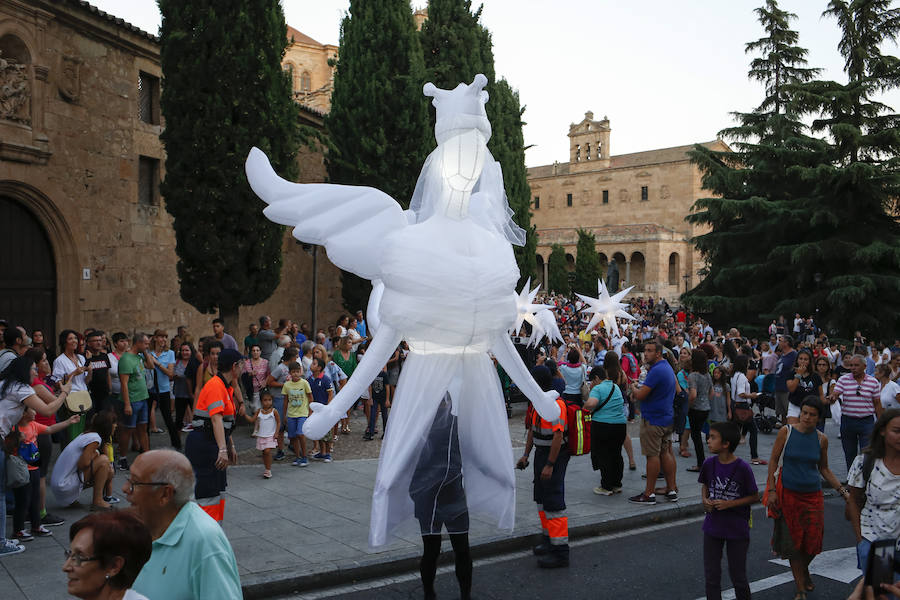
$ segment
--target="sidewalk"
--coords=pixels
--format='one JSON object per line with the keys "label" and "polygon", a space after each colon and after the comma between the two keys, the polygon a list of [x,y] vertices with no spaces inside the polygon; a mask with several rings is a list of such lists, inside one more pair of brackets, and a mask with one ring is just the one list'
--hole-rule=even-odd
{"label": "sidewalk", "polygon": [[[289,461],[274,464],[272,480],[262,480],[260,464],[230,466],[224,528],[235,551],[246,598],[260,598],[417,569],[421,540],[413,528],[399,540],[376,550],[367,546],[369,515],[377,458],[340,460],[327,464],[314,462],[307,468],[290,467]],[[588,455],[571,459],[566,480],[570,537],[578,538],[701,514],[696,474],[684,471],[695,459],[678,457],[679,503],[663,501],[650,508],[629,503],[626,498],[643,490],[643,460],[639,453],[636,425],[628,428],[633,439],[638,469],[630,472],[626,466],[623,494],[600,498],[591,491],[599,482],[599,473],[593,473]],[[47,501],[52,511],[68,519],[65,525],[53,529],[55,535],[26,543],[26,552],[0,560],[0,589],[5,600],[66,598],[66,577],[61,571],[64,549],[68,547],[68,526],[86,514],[86,509],[57,509],[50,494]],[[517,472],[516,529],[508,535],[474,519],[470,535],[475,557],[526,548],[540,527],[531,497],[531,471]],[[829,464],[841,481],[847,475],[835,425],[829,424]],[[510,427],[515,457],[520,455],[523,444],[522,405],[515,405]],[[759,455],[768,460],[775,436],[759,434]],[[237,441],[242,455],[251,455],[249,434],[243,433]],[[762,490],[768,467],[755,466],[754,471]],[[361,417],[353,422],[354,437],[359,437],[364,428]],[[749,461],[749,446],[741,445],[737,455]],[[85,508],[90,502],[87,491],[80,498]],[[118,472],[115,482],[117,490],[125,478]],[[768,536],[769,525],[761,524],[760,529]]]}

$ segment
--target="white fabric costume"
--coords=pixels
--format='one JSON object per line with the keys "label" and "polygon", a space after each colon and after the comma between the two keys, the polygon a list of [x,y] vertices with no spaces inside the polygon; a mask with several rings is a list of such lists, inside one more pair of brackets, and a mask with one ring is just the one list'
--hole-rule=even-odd
{"label": "white fabric costume", "polygon": [[[420,454],[434,421],[438,405],[448,392],[456,419],[468,510],[510,531],[514,525],[515,486],[511,448],[501,386],[488,353],[492,353],[545,419],[558,419],[557,393],[541,391],[516,352],[507,332],[517,318],[517,295],[514,288],[519,275],[510,243],[523,244],[525,233],[513,223],[504,192],[501,168],[486,149],[491,130],[484,110],[486,77],[479,74],[471,85],[460,84],[453,90],[441,90],[428,83],[423,90],[437,108],[435,134],[438,144],[423,166],[409,210],[405,214],[392,198],[370,187],[318,184],[293,184],[277,177],[261,150],[252,149],[245,168],[253,191],[269,205],[263,213],[274,222],[294,226],[293,235],[304,242],[324,245],[333,264],[374,282],[367,315],[375,337],[352,377],[328,406],[312,404],[314,412],[304,425],[304,434],[316,440],[324,436],[375,377],[404,338],[411,349],[399,380],[381,453],[373,497],[369,541],[372,546],[383,545],[396,526],[414,515],[410,485]],[[356,226],[346,227],[348,213],[357,217]]]}

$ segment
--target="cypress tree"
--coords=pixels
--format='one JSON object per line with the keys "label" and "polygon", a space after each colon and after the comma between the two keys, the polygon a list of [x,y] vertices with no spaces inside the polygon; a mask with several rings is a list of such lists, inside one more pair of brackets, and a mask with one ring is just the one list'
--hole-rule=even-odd
{"label": "cypress tree", "polygon": [[161,136],[166,152],[166,176],[160,187],[167,209],[174,219],[181,298],[202,312],[210,313],[218,309],[228,328],[235,330],[239,306],[259,303],[269,297],[279,283],[283,229],[262,216],[263,205],[248,186],[243,165],[250,148],[256,144],[268,154],[275,169],[290,179],[297,174],[295,156],[298,146],[298,113],[291,97],[291,87],[280,66],[287,40],[283,13],[278,0],[232,3],[198,0],[191,2],[159,0],[161,15],[161,65],[163,74],[161,108],[167,124]]}
{"label": "cypress tree", "polygon": [[831,0],[824,15],[835,18],[842,33],[838,48],[845,60],[846,82],[814,81],[796,88],[800,108],[821,115],[812,122],[813,133],[826,134],[826,159],[822,164],[797,169],[813,191],[810,198],[794,210],[793,221],[808,224],[791,242],[775,249],[774,258],[791,263],[796,283],[796,302],[813,297],[820,310],[820,323],[849,337],[857,329],[892,340],[900,330],[900,312],[894,299],[900,291],[900,226],[891,210],[900,194],[900,173],[897,168],[900,145],[900,114],[872,98],[875,94],[900,87],[900,62],[895,56],[883,55],[880,49],[887,41],[896,41],[900,30],[900,9],[891,8],[890,0]]}
{"label": "cypress tree", "polygon": [[[423,25],[421,35],[427,78],[440,88],[452,89],[462,82],[469,84],[479,72],[488,78],[486,89],[489,95],[486,112],[492,126],[492,136],[488,146],[494,158],[500,163],[503,173],[505,190],[515,223],[526,232],[525,246],[513,248],[520,273],[519,288],[529,277],[534,278],[536,270],[536,229],[531,225],[530,194],[525,164],[522,114],[525,110],[520,104],[518,94],[504,78],[496,82],[491,33],[479,23],[482,8],[472,11],[472,0],[430,0],[428,6],[428,18]],[[430,113],[432,125],[435,117],[432,108]]]}
{"label": "cypress tree", "polygon": [[[765,5],[755,10],[766,36],[745,45],[746,52],[760,53],[760,57],[752,60],[749,76],[764,84],[764,97],[760,105],[750,113],[732,113],[738,124],[719,133],[721,137],[734,140],[734,152],[718,151],[699,145],[690,154],[701,170],[703,187],[718,196],[698,199],[686,221],[711,229],[708,233],[695,237],[694,241],[707,263],[703,280],[682,298],[690,307],[720,322],[744,325],[758,323],[760,311],[784,309],[784,299],[796,295],[785,289],[791,279],[789,265],[777,260],[772,250],[794,235],[798,226],[785,217],[793,205],[810,190],[791,166],[817,164],[821,159],[821,144],[805,136],[805,126],[792,99],[792,86],[811,80],[819,70],[806,67],[806,50],[797,45],[799,36],[789,25],[796,16],[780,9],[775,0],[767,0]],[[792,312],[800,307],[792,306],[785,309]]]}
{"label": "cypress tree", "polygon": [[[405,209],[409,205],[420,169],[433,143],[433,130],[429,130],[427,100],[421,91],[425,81],[424,58],[408,0],[351,0],[348,12],[341,24],[339,56],[336,67],[331,111],[324,121],[330,144],[326,165],[331,183],[371,186],[383,191],[398,201]],[[348,272],[342,272],[344,307],[353,311],[364,307],[371,289],[368,282]],[[353,223],[353,215],[347,215],[348,225]]]}
{"label": "cypress tree", "polygon": [[553,244],[551,248],[551,253],[548,259],[548,292],[569,296],[571,291],[568,276],[565,249],[559,244]]}
{"label": "cypress tree", "polygon": [[575,276],[573,284],[573,291],[584,295],[595,296],[597,292],[597,282],[602,276],[599,258],[596,251],[596,240],[593,233],[583,229],[577,229],[578,240],[576,248],[577,254],[575,269]]}

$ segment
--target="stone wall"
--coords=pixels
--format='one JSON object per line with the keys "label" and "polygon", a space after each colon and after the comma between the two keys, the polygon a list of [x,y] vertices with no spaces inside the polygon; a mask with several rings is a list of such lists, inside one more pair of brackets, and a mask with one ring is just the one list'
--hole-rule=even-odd
{"label": "stone wall", "polygon": [[[198,334],[210,331],[210,315],[201,314],[180,299],[172,222],[158,193],[150,203],[139,203],[139,156],[159,159],[159,178],[164,176],[164,152],[159,137],[165,122],[145,123],[138,117],[138,72],[160,77],[158,41],[154,37],[116,21],[79,2],[0,0],[0,49],[19,39],[28,50],[31,62],[27,66],[31,117],[29,125],[0,118],[0,195],[25,206],[47,230],[55,258],[57,282],[56,329],[96,327],[108,330],[150,330],[159,327],[172,331],[182,323]],[[309,321],[311,258],[286,233],[282,283],[267,302],[241,309],[241,337],[247,323],[261,314]],[[319,325],[333,321],[341,310],[339,272],[319,253]],[[305,181],[323,180],[322,152],[304,151],[298,158]]]}

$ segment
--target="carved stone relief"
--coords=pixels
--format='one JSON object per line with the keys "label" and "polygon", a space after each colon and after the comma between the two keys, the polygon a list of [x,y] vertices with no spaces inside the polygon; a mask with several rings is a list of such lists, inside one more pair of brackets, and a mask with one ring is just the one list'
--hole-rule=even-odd
{"label": "carved stone relief", "polygon": [[0,119],[11,121],[30,126],[31,122],[30,106],[31,94],[30,84],[26,65],[18,63],[11,59],[7,59],[0,56]]}
{"label": "carved stone relief", "polygon": [[60,59],[61,61],[57,85],[60,96],[67,102],[78,103],[80,95],[80,67],[83,62],[81,58],[68,54],[63,54]]}

